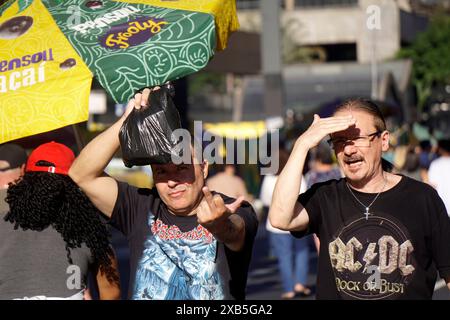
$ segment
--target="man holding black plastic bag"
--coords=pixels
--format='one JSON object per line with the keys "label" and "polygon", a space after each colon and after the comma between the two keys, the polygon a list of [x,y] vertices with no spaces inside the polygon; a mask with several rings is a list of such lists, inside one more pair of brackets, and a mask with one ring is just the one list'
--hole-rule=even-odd
{"label": "man holding black plastic bag", "polygon": [[[118,134],[125,120],[131,112],[135,113],[154,106],[147,106],[151,89],[145,89],[129,102],[125,114],[112,126],[89,143],[82,151],[74,163],[69,173],[72,178],[103,213],[110,217],[112,225],[124,233],[129,242],[130,250],[131,277],[129,295],[133,299],[244,299],[248,269],[257,228],[257,220],[253,208],[241,198],[236,200],[222,195],[212,193],[204,184],[208,171],[208,163],[201,160],[185,164],[152,164],[153,177],[155,182],[155,189],[139,189],[117,181],[110,177],[103,175],[103,171],[119,146]],[[151,96],[161,94],[165,89],[153,92]]]}

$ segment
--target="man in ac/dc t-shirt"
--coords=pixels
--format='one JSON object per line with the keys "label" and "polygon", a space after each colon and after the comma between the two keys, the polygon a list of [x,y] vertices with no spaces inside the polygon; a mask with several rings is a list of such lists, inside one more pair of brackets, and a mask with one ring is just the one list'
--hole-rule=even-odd
{"label": "man in ac/dc t-shirt", "polygon": [[[400,299],[430,299],[433,293],[436,279],[436,266],[443,276],[450,273],[449,255],[450,233],[448,218],[443,203],[433,188],[403,175],[400,182],[390,189],[381,193],[378,198],[371,207],[368,219],[364,215],[361,205],[355,200],[346,185],[346,179],[330,181],[316,185],[298,198],[306,209],[310,220],[307,232],[319,234],[321,242],[320,259],[329,263],[319,263],[318,278],[317,299],[381,299],[385,298]],[[376,194],[364,193],[353,190],[354,194],[364,203],[369,203]],[[293,232],[293,236],[303,236],[306,232]]]}
{"label": "man in ac/dc t-shirt", "polygon": [[[436,279],[437,270],[450,289],[450,221],[443,203],[434,189],[430,186],[403,176],[391,174],[381,156],[389,147],[389,136],[384,119],[376,104],[369,100],[355,99],[339,105],[333,117],[320,119],[316,114],[314,121],[305,133],[299,137],[288,162],[278,180],[269,214],[270,221],[275,227],[291,231],[294,236],[299,237],[309,233],[316,233],[320,239],[320,249],[317,294],[317,299],[431,299]],[[331,136],[330,142],[346,178],[313,185],[307,192],[298,196],[302,170],[308,150],[318,144],[327,135]]]}

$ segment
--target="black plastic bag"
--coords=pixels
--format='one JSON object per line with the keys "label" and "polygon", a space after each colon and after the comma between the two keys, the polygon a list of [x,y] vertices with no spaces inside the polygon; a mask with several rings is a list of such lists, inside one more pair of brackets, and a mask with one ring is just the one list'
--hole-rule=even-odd
{"label": "black plastic bag", "polygon": [[180,116],[173,102],[171,95],[172,91],[166,87],[161,87],[158,91],[153,91],[150,95],[150,106],[139,109],[133,109],[124,122],[120,130],[119,137],[123,160],[126,167],[130,168],[135,165],[140,166],[151,164],[164,164],[172,162],[172,154],[176,156],[180,156],[180,149],[176,148],[177,142],[172,134],[175,130],[181,128]]}

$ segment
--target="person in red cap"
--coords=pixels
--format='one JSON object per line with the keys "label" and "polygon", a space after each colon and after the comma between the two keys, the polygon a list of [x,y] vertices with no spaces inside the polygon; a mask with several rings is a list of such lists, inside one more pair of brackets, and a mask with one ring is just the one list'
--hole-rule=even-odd
{"label": "person in red cap", "polygon": [[75,157],[71,149],[61,143],[52,142],[41,145],[31,153],[26,164],[24,175],[8,186],[6,200],[9,210],[0,222],[0,299],[85,299],[88,272],[95,271],[100,299],[116,299],[120,298],[119,280],[115,264],[114,253],[110,244],[108,231],[105,224],[101,221],[99,212],[67,174]]}

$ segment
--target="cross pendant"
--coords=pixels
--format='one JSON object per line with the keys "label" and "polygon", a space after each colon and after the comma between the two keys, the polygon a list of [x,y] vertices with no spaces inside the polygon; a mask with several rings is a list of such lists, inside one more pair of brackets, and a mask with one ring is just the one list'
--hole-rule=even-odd
{"label": "cross pendant", "polygon": [[366,219],[367,221],[370,213],[369,212],[369,207],[364,208],[366,209],[366,212],[364,213],[366,217]]}

